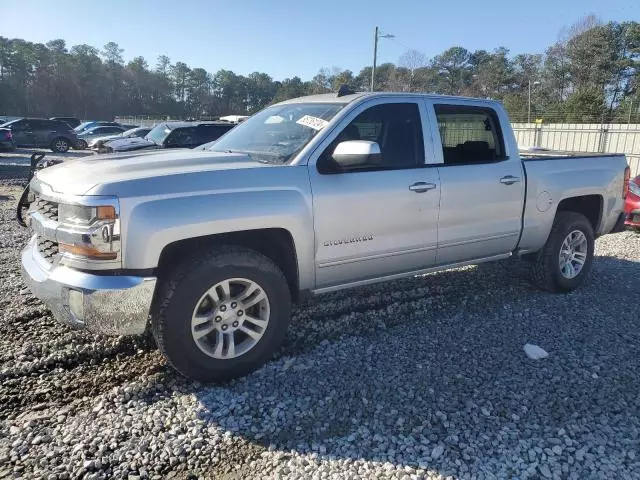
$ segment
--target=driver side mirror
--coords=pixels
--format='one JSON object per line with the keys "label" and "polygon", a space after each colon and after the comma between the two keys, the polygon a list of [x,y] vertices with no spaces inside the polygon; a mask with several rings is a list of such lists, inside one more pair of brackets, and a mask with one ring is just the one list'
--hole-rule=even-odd
{"label": "driver side mirror", "polygon": [[363,140],[349,140],[339,143],[336,147],[332,155],[333,160],[341,167],[346,168],[375,165],[379,163],[381,159],[381,151],[378,142]]}

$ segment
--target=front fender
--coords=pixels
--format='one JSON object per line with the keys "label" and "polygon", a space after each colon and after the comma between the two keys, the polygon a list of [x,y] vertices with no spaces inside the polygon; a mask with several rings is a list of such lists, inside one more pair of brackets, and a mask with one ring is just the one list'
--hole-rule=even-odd
{"label": "front fender", "polygon": [[311,203],[303,192],[292,188],[254,191],[218,192],[179,197],[148,199],[131,206],[123,225],[123,266],[128,269],[142,269],[155,268],[158,264],[161,253],[165,246],[177,241],[216,234],[271,228],[286,229],[292,236],[299,267],[299,283],[301,289],[312,288],[314,279],[313,262],[314,234]]}

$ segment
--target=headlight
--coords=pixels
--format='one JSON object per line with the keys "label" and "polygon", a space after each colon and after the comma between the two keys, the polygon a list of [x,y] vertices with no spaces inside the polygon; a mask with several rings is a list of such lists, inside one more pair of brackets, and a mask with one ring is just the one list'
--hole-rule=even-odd
{"label": "headlight", "polygon": [[118,216],[117,200],[113,205],[87,206],[83,205],[58,204],[58,218],[60,226],[57,232],[59,247],[64,262],[76,266],[83,260],[118,260],[120,251],[120,222]]}
{"label": "headlight", "polygon": [[60,223],[73,226],[86,225],[90,225],[97,220],[106,220],[115,219],[115,208],[112,206],[94,207],[78,205],[60,204],[58,212]]}

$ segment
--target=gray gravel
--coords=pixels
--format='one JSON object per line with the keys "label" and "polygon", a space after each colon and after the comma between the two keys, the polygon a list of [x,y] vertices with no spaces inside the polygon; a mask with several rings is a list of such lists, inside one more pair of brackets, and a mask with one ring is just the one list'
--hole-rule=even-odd
{"label": "gray gravel", "polygon": [[[524,264],[512,261],[465,268],[324,296],[297,308],[286,342],[276,359],[249,377],[220,386],[204,386],[184,380],[167,367],[151,343],[143,339],[97,337],[57,326],[46,309],[27,292],[19,277],[18,252],[27,235],[12,220],[18,187],[0,187],[0,223],[0,478],[295,478],[457,478],[640,479],[640,235],[629,232],[599,238],[591,282],[570,295],[551,295],[529,285]],[[522,351],[526,342],[538,345],[550,354],[547,358],[532,361]]]}

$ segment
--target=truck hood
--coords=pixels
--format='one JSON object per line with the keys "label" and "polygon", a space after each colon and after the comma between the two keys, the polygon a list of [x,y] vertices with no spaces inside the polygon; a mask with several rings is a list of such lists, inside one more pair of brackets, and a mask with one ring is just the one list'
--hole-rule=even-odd
{"label": "truck hood", "polygon": [[36,177],[39,182],[46,184],[55,192],[72,195],[83,195],[96,186],[147,178],[211,171],[268,167],[272,165],[254,161],[246,154],[205,151],[197,151],[189,149],[173,149],[169,151],[150,151],[95,155],[68,160],[62,163],[37,171]]}

